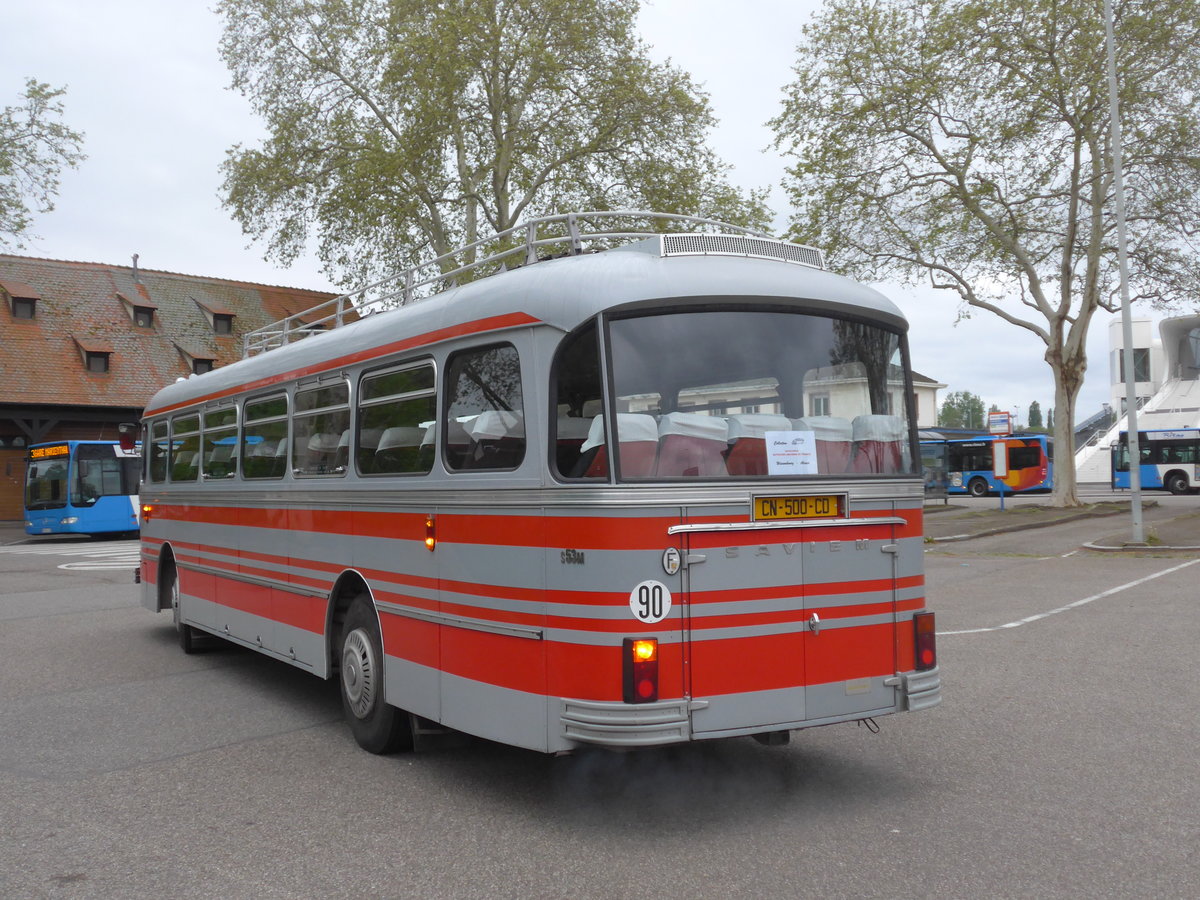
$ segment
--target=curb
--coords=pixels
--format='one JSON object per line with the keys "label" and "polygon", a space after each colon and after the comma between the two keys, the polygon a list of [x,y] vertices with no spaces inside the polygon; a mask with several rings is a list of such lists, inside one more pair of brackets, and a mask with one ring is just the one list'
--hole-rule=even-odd
{"label": "curb", "polygon": [[1108,517],[1121,514],[1122,510],[1095,513],[1086,512],[1046,522],[1035,522],[1001,526],[970,533],[931,538],[930,542],[935,543],[965,541],[974,538],[1038,528],[1042,528],[1079,521],[1086,519]]}
{"label": "curb", "polygon": [[1200,551],[1200,546],[1187,546],[1152,544],[1132,544],[1117,546],[1105,545],[1091,542],[1081,545],[1086,549],[1102,552],[1139,552],[1178,551],[1193,552]]}

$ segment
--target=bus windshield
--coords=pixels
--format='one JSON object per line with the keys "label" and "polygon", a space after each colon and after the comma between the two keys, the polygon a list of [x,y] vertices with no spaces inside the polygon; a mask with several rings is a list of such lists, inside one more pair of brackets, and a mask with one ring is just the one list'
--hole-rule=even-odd
{"label": "bus windshield", "polygon": [[31,510],[62,508],[66,506],[67,496],[68,458],[64,456],[59,458],[31,461],[27,464],[25,494],[25,508]]}
{"label": "bus windshield", "polygon": [[847,473],[914,474],[901,335],[864,322],[792,311],[681,311],[613,319],[609,327],[610,363],[618,416],[615,437],[621,478],[658,478],[762,476],[783,477]]}

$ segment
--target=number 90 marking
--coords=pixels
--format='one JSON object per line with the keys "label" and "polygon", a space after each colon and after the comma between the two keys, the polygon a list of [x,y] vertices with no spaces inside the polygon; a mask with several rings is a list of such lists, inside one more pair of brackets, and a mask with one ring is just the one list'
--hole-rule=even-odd
{"label": "number 90 marking", "polygon": [[665,585],[657,581],[649,580],[640,583],[630,592],[629,605],[633,616],[643,623],[652,624],[663,620],[669,615],[672,604],[671,593]]}

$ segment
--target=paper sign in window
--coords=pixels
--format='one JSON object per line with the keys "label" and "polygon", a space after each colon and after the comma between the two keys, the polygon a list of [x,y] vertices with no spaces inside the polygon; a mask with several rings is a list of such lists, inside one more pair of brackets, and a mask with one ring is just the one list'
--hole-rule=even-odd
{"label": "paper sign in window", "polygon": [[774,476],[786,476],[818,474],[815,433],[811,431],[766,431],[765,436],[768,464],[768,474]]}

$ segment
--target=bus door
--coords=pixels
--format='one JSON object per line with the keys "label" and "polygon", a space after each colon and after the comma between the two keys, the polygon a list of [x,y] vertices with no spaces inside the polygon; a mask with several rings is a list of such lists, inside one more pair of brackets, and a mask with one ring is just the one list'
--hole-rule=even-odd
{"label": "bus door", "polygon": [[896,673],[896,556],[894,550],[895,518],[877,517],[866,523],[791,521],[684,526],[687,560],[685,639],[693,735],[712,737],[779,726],[779,730],[818,720],[894,708],[895,688],[885,683]]}

